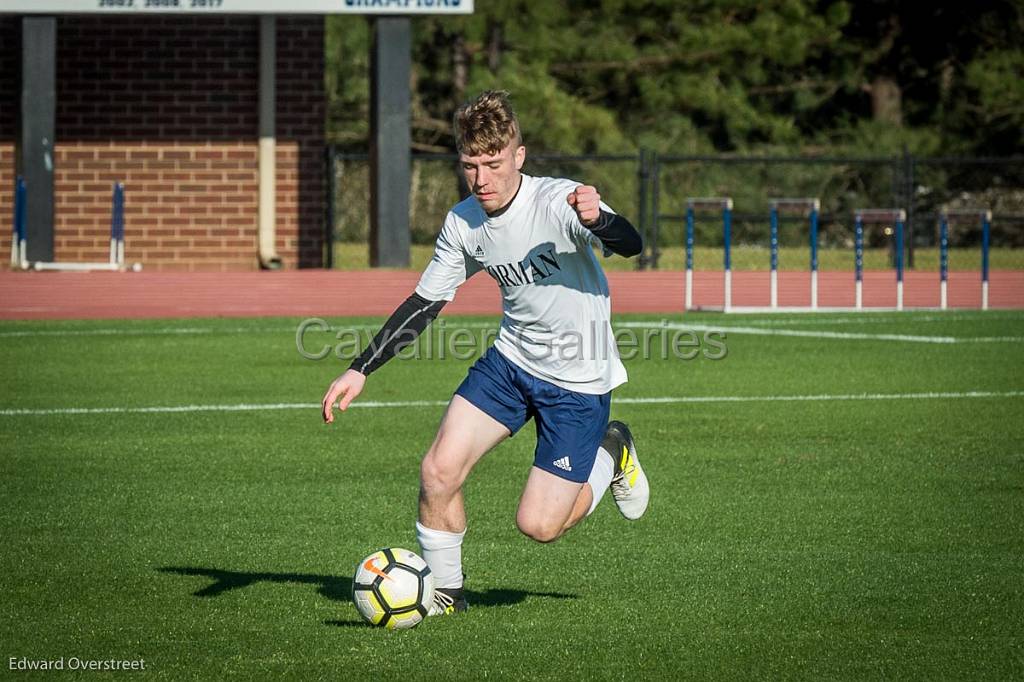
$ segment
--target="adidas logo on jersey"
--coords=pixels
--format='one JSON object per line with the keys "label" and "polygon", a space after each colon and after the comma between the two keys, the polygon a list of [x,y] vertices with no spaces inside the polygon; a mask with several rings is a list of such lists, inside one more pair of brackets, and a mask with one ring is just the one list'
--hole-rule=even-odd
{"label": "adidas logo on jersey", "polygon": [[474,255],[477,257],[482,257],[485,255],[481,245],[478,245],[475,250]]}
{"label": "adidas logo on jersey", "polygon": [[571,472],[572,470],[569,459],[567,456],[554,461],[553,464],[554,466],[563,470]]}

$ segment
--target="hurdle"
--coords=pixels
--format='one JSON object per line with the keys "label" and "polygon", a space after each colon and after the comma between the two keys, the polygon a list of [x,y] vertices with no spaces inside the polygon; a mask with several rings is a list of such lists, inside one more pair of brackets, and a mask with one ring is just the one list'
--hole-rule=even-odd
{"label": "hurdle", "polygon": [[974,218],[980,221],[982,234],[981,273],[982,286],[981,295],[981,304],[982,310],[989,310],[989,256],[992,213],[990,209],[944,209],[939,213],[940,245],[940,309],[947,310],[948,252],[948,232],[950,220],[956,222],[958,218]]}
{"label": "hurdle", "polygon": [[865,222],[872,223],[894,223],[895,236],[894,253],[894,264],[896,272],[897,286],[897,295],[896,310],[903,311],[903,274],[904,226],[906,218],[906,211],[902,209],[856,209],[854,213],[855,247],[855,308],[860,311],[863,307],[862,303],[863,265],[863,226]]}
{"label": "hurdle", "polygon": [[26,187],[23,177],[16,177],[12,230],[12,242],[10,258],[11,269],[27,269],[25,223],[25,199]]}
{"label": "hurdle", "polygon": [[733,206],[733,201],[731,197],[691,197],[686,199],[686,237],[685,241],[686,259],[685,311],[693,310],[693,261],[695,214],[697,208],[710,208],[722,210],[724,257],[724,312],[731,312],[731,259],[730,255],[731,241],[731,217]]}
{"label": "hurdle", "polygon": [[[66,262],[26,262],[21,266],[35,270],[78,271],[105,270],[116,271],[125,270],[124,253],[124,210],[125,204],[123,183],[118,182],[113,186],[109,257],[107,262],[84,263]],[[131,266],[131,270],[136,271],[141,270],[141,264],[136,263]]]}
{"label": "hurdle", "polygon": [[778,309],[778,248],[779,212],[807,213],[809,222],[810,266],[811,279],[810,283],[811,309],[815,311],[818,307],[818,224],[821,201],[817,198],[773,198],[769,200],[770,212],[770,308]]}

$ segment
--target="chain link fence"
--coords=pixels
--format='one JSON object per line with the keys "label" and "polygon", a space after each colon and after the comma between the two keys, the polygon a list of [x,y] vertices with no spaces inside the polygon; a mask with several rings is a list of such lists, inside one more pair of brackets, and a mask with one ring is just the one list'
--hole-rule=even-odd
{"label": "chain link fence", "polygon": [[[737,261],[736,268],[769,266],[769,201],[774,198],[820,198],[819,245],[823,269],[853,269],[853,213],[860,208],[904,209],[907,213],[906,265],[923,269],[937,268],[938,216],[943,209],[992,209],[992,248],[1014,252],[993,264],[1008,263],[1010,267],[1024,267],[1024,157],[994,158],[923,158],[911,156],[856,158],[829,157],[661,156],[644,151],[635,155],[528,155],[524,171],[532,175],[568,177],[597,186],[607,204],[631,218],[644,235],[646,248],[635,267],[681,269],[686,200],[691,197],[730,196],[734,202],[732,234],[733,248],[748,256]],[[342,153],[328,148],[329,241],[351,246],[354,251],[367,244],[369,231],[369,163],[367,154]],[[467,194],[454,154],[413,154],[409,221],[414,245],[432,244],[448,210]],[[784,215],[779,225],[780,269],[804,270],[808,269],[808,225],[804,215]],[[981,224],[961,219],[950,226],[951,268],[976,269]],[[702,213],[697,216],[695,252],[702,254],[697,267],[714,267],[722,246],[721,215]],[[884,267],[892,257],[892,226],[872,224],[864,239],[877,256],[866,265]],[[336,267],[353,267],[346,259],[327,259]]]}

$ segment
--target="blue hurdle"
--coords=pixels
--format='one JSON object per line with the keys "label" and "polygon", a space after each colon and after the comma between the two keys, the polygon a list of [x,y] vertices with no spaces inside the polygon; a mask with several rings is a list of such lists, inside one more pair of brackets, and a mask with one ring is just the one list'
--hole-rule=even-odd
{"label": "blue hurdle", "polygon": [[771,250],[770,263],[770,307],[774,309],[778,307],[777,296],[778,287],[777,280],[778,258],[778,238],[779,216],[780,211],[806,213],[809,221],[810,268],[811,276],[811,309],[818,309],[818,224],[820,208],[820,202],[818,198],[773,198],[769,200],[770,210],[770,246]]}
{"label": "blue hurdle", "polygon": [[980,221],[982,232],[981,276],[982,282],[982,310],[987,310],[989,306],[989,254],[992,213],[990,209],[959,209],[941,211],[939,215],[940,241],[940,309],[947,309],[948,253],[948,233],[949,223],[951,219],[955,222],[959,218],[974,218]]}
{"label": "blue hurdle", "polygon": [[[39,262],[25,263],[22,267],[30,267],[35,270],[85,271],[94,270],[108,270],[117,271],[125,269],[125,222],[124,218],[125,204],[124,184],[119,182],[113,185],[109,254],[108,262],[90,263],[68,262]],[[131,270],[136,271],[141,270],[141,264],[132,264]]]}
{"label": "blue hurdle", "polygon": [[26,196],[26,186],[23,177],[17,176],[15,186],[12,231],[12,242],[10,260],[12,269],[23,269],[27,268],[26,251],[25,202]]}
{"label": "blue hurdle", "polygon": [[692,197],[686,199],[686,266],[685,311],[693,310],[693,260],[695,213],[696,209],[707,208],[718,209],[722,210],[724,257],[724,312],[731,312],[731,215],[733,207],[733,200],[729,197]]}
{"label": "blue hurdle", "polygon": [[904,225],[906,218],[906,212],[902,209],[856,209],[855,214],[855,308],[862,309],[863,257],[863,222],[876,223],[894,223],[895,234],[894,255],[894,264],[896,272],[897,288],[897,299],[896,310],[903,310],[904,242]]}
{"label": "blue hurdle", "polygon": [[112,204],[110,249],[110,262],[122,267],[124,263],[124,184],[119,182],[114,185]]}

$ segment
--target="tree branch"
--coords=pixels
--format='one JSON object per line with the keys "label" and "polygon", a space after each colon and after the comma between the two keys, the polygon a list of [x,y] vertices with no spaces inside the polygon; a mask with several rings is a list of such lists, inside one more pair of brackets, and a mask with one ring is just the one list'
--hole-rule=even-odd
{"label": "tree branch", "polygon": [[652,67],[659,67],[668,66],[680,62],[693,62],[705,60],[723,54],[718,50],[705,50],[707,51],[668,55],[647,55],[628,60],[590,61],[562,62],[552,63],[549,68],[551,72],[569,74],[583,70],[594,71],[616,70],[637,71]]}
{"label": "tree branch", "polygon": [[450,153],[454,150],[450,147],[437,145],[414,141],[413,140],[410,145],[413,150],[418,151],[432,153]]}
{"label": "tree branch", "polygon": [[831,90],[835,91],[842,86],[842,82],[833,80],[810,80],[805,79],[786,84],[752,86],[747,89],[748,93],[752,95],[779,94],[793,92],[803,90],[813,90],[818,89]]}
{"label": "tree branch", "polygon": [[412,119],[411,124],[412,128],[445,134],[450,136],[452,132],[451,122],[433,118],[425,114],[420,114]]}

